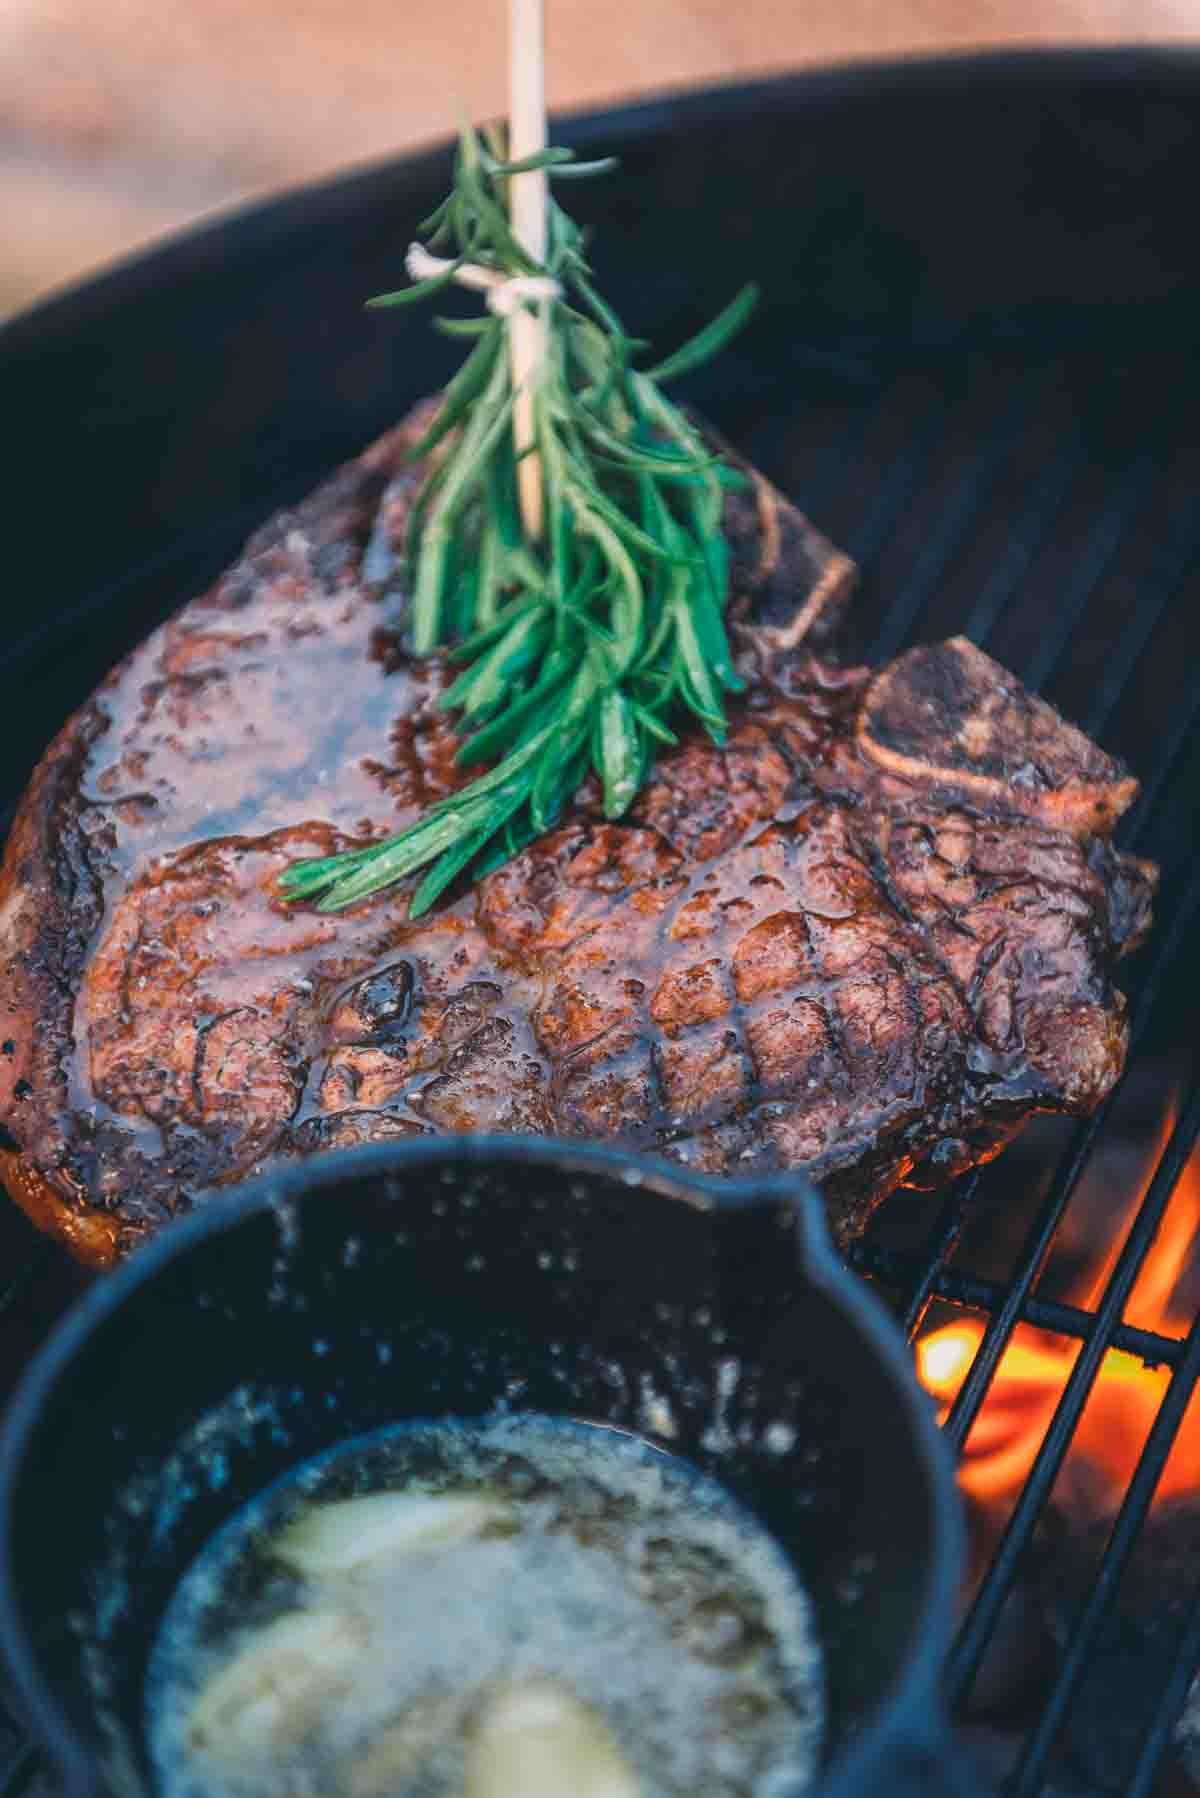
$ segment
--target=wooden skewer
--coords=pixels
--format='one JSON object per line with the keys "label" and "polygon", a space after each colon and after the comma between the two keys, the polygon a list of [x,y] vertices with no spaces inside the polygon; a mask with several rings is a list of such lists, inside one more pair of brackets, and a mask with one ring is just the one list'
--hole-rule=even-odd
{"label": "wooden skewer", "polygon": [[[542,151],[546,144],[543,0],[510,0],[509,156],[515,161]],[[514,394],[514,448],[518,459],[534,441],[533,379],[544,351],[546,335],[545,301],[534,310],[519,305],[510,320],[511,375]],[[547,184],[544,172],[539,170],[513,177],[510,183],[510,211],[514,236],[539,267],[545,261],[547,244]],[[518,496],[522,521],[527,536],[533,541],[541,537],[543,506],[540,460],[534,450],[517,461]]]}

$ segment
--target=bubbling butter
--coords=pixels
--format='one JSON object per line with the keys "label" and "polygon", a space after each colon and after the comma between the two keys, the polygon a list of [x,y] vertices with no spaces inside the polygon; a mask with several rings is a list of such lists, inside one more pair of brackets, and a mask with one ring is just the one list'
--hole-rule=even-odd
{"label": "bubbling butter", "polygon": [[244,1510],[212,1542],[185,1577],[166,1613],[147,1678],[148,1742],[163,1798],[539,1798],[795,1798],[813,1779],[822,1729],[822,1680],[810,1604],[788,1560],[719,1484],[624,1432],[536,1417],[401,1426],[346,1445],[294,1472]]}

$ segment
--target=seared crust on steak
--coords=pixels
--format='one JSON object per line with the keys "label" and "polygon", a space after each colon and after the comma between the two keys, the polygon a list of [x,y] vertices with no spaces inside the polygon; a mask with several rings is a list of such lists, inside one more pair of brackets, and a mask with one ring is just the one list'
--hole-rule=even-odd
{"label": "seared crust on steak", "polygon": [[750,685],[722,749],[695,735],[662,758],[626,821],[606,823],[588,786],[557,828],[473,889],[455,888],[431,916],[410,924],[404,887],[332,917],[281,903],[275,879],[291,860],[381,838],[460,783],[440,664],[406,656],[400,544],[419,474],[402,457],[423,422],[418,414],[253,538],[237,564],[130,656],[58,735],[33,777],[9,841],[0,893],[0,1172],[14,1199],[84,1260],[103,1266],[212,1186],[244,1177],[274,1158],[429,1132],[490,1131],[611,1137],[714,1173],[801,1167],[821,1184],[836,1234],[846,1241],[897,1183],[932,1184],[992,1154],[1033,1110],[1088,1111],[1118,1077],[1125,1051],[1124,1006],[1110,969],[1147,928],[1154,869],[1113,851],[1106,838],[1136,789],[1126,772],[964,639],[908,653],[880,672],[838,668],[829,649],[854,571],[762,478],[728,502],[736,633]]}

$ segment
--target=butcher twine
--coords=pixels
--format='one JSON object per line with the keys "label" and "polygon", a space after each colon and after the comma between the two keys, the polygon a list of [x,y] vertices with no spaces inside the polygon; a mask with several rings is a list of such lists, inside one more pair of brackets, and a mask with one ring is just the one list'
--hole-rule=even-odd
{"label": "butcher twine", "polygon": [[560,284],[550,276],[523,274],[509,276],[475,264],[454,261],[433,255],[417,242],[412,242],[406,256],[406,270],[414,283],[448,273],[462,286],[484,292],[489,310],[496,316],[509,318],[523,303],[560,297],[562,290]]}

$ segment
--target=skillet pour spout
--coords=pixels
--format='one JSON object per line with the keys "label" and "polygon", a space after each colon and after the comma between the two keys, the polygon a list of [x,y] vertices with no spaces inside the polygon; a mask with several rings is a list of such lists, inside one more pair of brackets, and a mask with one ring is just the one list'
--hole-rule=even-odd
{"label": "skillet pour spout", "polygon": [[704,1180],[616,1151],[524,1139],[482,1138],[380,1145],[286,1169],[208,1201],[93,1287],[57,1330],[25,1375],[0,1436],[0,1644],[32,1723],[61,1764],[73,1796],[153,1792],[142,1725],[147,1658],[170,1595],[201,1546],[249,1499],[294,1466],[341,1441],[408,1418],[532,1412],[586,1419],[634,1431],[707,1471],[755,1513],[795,1564],[814,1604],[824,1663],[827,1714],[819,1797],[979,1791],[948,1747],[936,1688],[961,1565],[961,1526],[952,1472],[900,1337],[872,1294],[834,1258],[816,1194],[791,1176],[744,1184]]}

